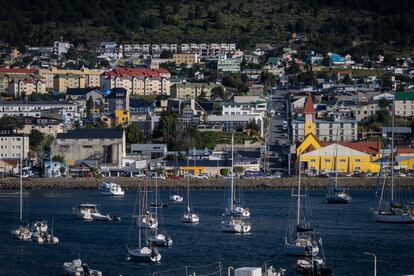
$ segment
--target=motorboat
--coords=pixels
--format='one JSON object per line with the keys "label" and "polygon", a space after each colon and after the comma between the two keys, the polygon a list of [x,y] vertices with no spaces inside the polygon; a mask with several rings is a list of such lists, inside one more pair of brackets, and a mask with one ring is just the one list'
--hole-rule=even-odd
{"label": "motorboat", "polygon": [[133,249],[128,249],[128,260],[131,261],[139,262],[154,263],[160,262],[161,258],[161,255],[155,247],[154,248],[146,247],[145,245],[145,247]]}
{"label": "motorboat", "polygon": [[53,230],[51,233],[49,230],[47,221],[42,220],[44,221],[37,221],[32,224],[31,227],[32,234],[31,238],[34,242],[42,244],[45,243],[55,244],[59,243],[59,239],[55,236],[53,234]]}
{"label": "motorboat", "polygon": [[124,195],[124,191],[122,189],[118,184],[111,182],[105,182],[100,185],[100,189],[99,189],[102,196],[122,196]]}
{"label": "motorboat", "polygon": [[74,215],[80,219],[91,221],[95,219],[92,217],[92,213],[97,214],[99,213],[98,208],[96,204],[84,203],[85,204],[80,204],[77,206],[73,207],[73,211]]}
{"label": "motorboat", "polygon": [[333,275],[333,270],[329,267],[324,259],[316,257],[317,258],[301,259],[297,260],[296,267],[296,271],[301,274],[307,275],[318,276],[326,276]]}
{"label": "motorboat", "polygon": [[173,242],[171,238],[167,235],[160,233],[155,233],[155,234],[149,237],[147,241],[148,241],[149,244],[153,244],[156,247],[166,247],[171,246]]}
{"label": "motorboat", "polygon": [[222,221],[222,231],[224,232],[237,233],[246,233],[250,232],[251,228],[251,223],[242,219],[238,218],[228,217],[230,218],[224,218]]}
{"label": "motorboat", "polygon": [[86,263],[82,263],[81,259],[77,259],[70,262],[65,262],[63,265],[63,273],[64,275],[73,276],[101,276],[102,272],[98,270],[92,269],[90,269]]}
{"label": "motorboat", "polygon": [[177,194],[173,194],[169,196],[169,200],[174,202],[175,203],[179,203],[183,202],[183,197]]}

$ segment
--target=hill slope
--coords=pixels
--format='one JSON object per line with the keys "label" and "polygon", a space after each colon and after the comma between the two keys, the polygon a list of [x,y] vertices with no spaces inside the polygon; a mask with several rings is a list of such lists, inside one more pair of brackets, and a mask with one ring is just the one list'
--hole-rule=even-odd
{"label": "hill slope", "polygon": [[306,48],[312,48],[323,51],[334,49],[338,49],[356,54],[374,54],[383,48],[396,51],[410,51],[414,43],[414,19],[411,15],[414,10],[414,1],[406,0],[263,0],[250,1],[246,0],[232,1],[228,0],[214,1],[134,0],[1,0],[0,5],[0,40],[15,45],[46,45],[61,37],[76,43],[85,43],[106,40],[115,40],[121,42],[133,41],[154,43],[159,42],[174,43],[187,42],[237,42],[242,48],[258,42],[284,42],[290,39],[291,32],[301,32],[307,39]]}

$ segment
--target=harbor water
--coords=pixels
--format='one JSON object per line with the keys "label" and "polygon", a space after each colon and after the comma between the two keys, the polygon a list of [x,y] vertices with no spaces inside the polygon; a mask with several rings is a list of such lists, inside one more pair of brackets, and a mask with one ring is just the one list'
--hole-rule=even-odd
{"label": "harbor water", "polygon": [[[223,190],[198,190],[192,192],[193,208],[200,216],[200,224],[190,225],[181,222],[181,216],[185,208],[185,204],[170,204],[168,208],[162,209],[160,217],[160,229],[164,229],[172,236],[173,246],[167,249],[161,249],[162,259],[159,264],[144,264],[132,263],[127,260],[126,244],[130,233],[131,217],[137,191],[127,190],[124,197],[102,197],[97,190],[44,190],[40,191],[25,191],[24,210],[25,216],[29,221],[47,219],[55,234],[61,241],[56,245],[43,245],[15,240],[9,232],[18,224],[19,211],[19,194],[15,191],[0,191],[0,275],[61,275],[63,263],[79,257],[91,267],[101,270],[104,275],[151,275],[155,272],[161,272],[157,275],[178,275],[185,276],[185,266],[200,267],[193,269],[200,275],[217,271],[215,263],[222,262],[224,267],[259,266],[269,259],[276,266],[286,268],[289,275],[295,275],[294,266],[297,258],[286,256],[283,251],[283,246],[291,199],[289,190],[255,190],[243,192],[245,206],[251,209],[252,232],[246,235],[223,233],[220,226],[225,199]],[[372,191],[350,191],[354,201],[346,205],[328,205],[323,203],[325,190],[309,191],[312,210],[312,221],[315,230],[323,240],[324,252],[329,264],[337,275],[373,275],[373,259],[363,252],[374,252],[378,258],[378,275],[397,275],[414,274],[414,225],[404,224],[395,225],[375,223],[371,221],[370,209],[376,208],[378,201]],[[81,203],[98,203],[103,214],[109,213],[120,216],[123,220],[118,222],[81,221],[72,216],[72,207]],[[168,202],[169,190],[161,190],[160,196],[163,201]]]}

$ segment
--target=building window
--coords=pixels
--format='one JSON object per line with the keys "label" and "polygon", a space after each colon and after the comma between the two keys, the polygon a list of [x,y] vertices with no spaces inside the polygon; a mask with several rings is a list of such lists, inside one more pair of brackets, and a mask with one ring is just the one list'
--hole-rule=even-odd
{"label": "building window", "polygon": [[355,159],[355,162],[360,162],[362,160],[358,159]]}
{"label": "building window", "polygon": [[315,159],[311,159],[310,162],[315,163],[317,161]]}

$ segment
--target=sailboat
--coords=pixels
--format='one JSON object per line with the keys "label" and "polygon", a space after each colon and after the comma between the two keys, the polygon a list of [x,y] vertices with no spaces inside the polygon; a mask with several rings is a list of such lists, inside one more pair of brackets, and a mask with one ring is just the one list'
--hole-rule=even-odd
{"label": "sailboat", "polygon": [[[198,214],[194,213],[191,208],[190,203],[190,190],[189,179],[190,177],[187,173],[187,207],[182,217],[182,222],[187,223],[197,223],[199,222],[199,218]],[[188,157],[187,160],[187,167],[189,166],[188,163]]]}
{"label": "sailboat", "polygon": [[30,241],[32,236],[32,232],[30,229],[29,225],[23,221],[23,195],[22,170],[23,165],[22,160],[22,156],[21,156],[19,164],[20,176],[19,180],[20,188],[20,201],[19,214],[20,224],[16,229],[12,230],[11,234],[15,236],[18,239],[24,241]]}
{"label": "sailboat", "polygon": [[[297,197],[297,201],[296,224],[292,226],[289,226],[288,234],[285,238],[285,243],[284,245],[287,255],[302,256],[315,256],[319,253],[319,248],[318,243],[314,241],[313,229],[309,226],[311,225],[303,219],[301,221],[301,216],[305,215],[301,213],[301,198],[307,195],[301,195],[301,160],[299,155],[299,162],[298,185],[298,191],[297,195],[294,195],[292,190],[292,198]],[[295,202],[292,200],[292,204]]]}
{"label": "sailboat", "polygon": [[389,202],[384,199],[384,195],[386,180],[386,176],[384,177],[384,181],[382,187],[381,194],[378,206],[378,209],[373,212],[373,217],[374,221],[378,222],[391,223],[414,223],[414,210],[409,205],[396,201],[396,198],[394,184],[394,162],[395,158],[394,153],[394,138],[395,116],[395,100],[393,100],[392,116],[391,147],[391,157],[390,155],[391,163],[391,192],[390,190],[391,197]]}
{"label": "sailboat", "polygon": [[348,203],[352,200],[352,198],[346,190],[341,188],[338,188],[338,161],[338,132],[339,128],[337,131],[335,147],[334,156],[334,161],[335,177],[332,183],[330,180],[328,193],[326,195],[326,202],[335,204]]}
{"label": "sailboat", "polygon": [[[142,239],[141,224],[138,223],[138,247],[131,248],[127,243],[126,247],[128,252],[128,260],[136,262],[155,263],[161,261],[161,255],[158,251],[157,248],[152,245],[148,246],[142,246]],[[133,214],[137,213],[136,212],[136,206],[138,202],[138,209],[139,209],[138,213],[141,214],[142,205],[143,201],[142,199],[146,195],[139,197],[140,192],[141,188],[141,185],[139,185],[139,191],[137,191],[137,194],[134,207]],[[139,204],[138,201],[139,199]]]}
{"label": "sailboat", "polygon": [[[148,242],[149,244],[153,244],[155,246],[162,246],[164,247],[171,246],[173,241],[172,240],[170,236],[165,233],[161,233],[158,231],[158,227],[157,227],[153,229],[153,234],[148,238]],[[158,204],[158,198],[159,194],[158,193],[158,188],[157,175],[156,173],[155,182],[155,203],[156,207]],[[155,218],[158,222],[158,208],[156,208],[155,211]]]}
{"label": "sailboat", "polygon": [[138,219],[138,223],[142,228],[155,229],[158,227],[158,219],[155,217],[153,212],[149,210],[148,206],[148,168],[146,168],[145,176],[144,181],[144,192],[143,190],[144,195],[141,198],[141,206],[139,215]]}
{"label": "sailboat", "polygon": [[[174,176],[174,188],[172,192],[169,197],[169,200],[174,202],[175,203],[181,203],[183,201],[183,197],[180,195],[179,194],[177,190],[175,188],[175,183],[176,179]],[[176,158],[176,163],[177,161],[177,156]]]}
{"label": "sailboat", "polygon": [[[234,179],[234,164],[233,160],[234,150],[234,134],[232,134],[232,138],[231,157],[232,161],[230,183],[231,181],[230,190],[230,201],[228,207],[226,203],[226,209],[223,215],[222,224],[222,229],[224,232],[241,233],[246,233],[250,232],[251,228],[251,223],[244,218],[244,217],[234,213],[233,212],[235,206]],[[230,212],[227,211],[229,208]]]}

